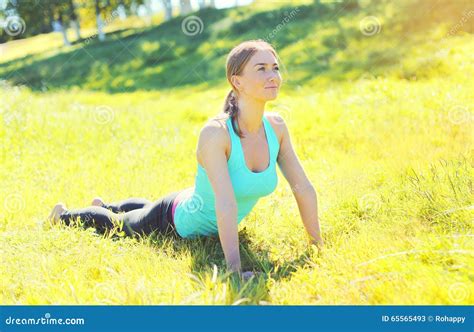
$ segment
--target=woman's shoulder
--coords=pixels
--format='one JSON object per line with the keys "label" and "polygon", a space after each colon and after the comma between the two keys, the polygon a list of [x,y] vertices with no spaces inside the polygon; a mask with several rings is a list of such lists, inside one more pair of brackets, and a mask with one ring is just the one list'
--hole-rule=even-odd
{"label": "woman's shoulder", "polygon": [[267,112],[267,111],[263,114],[271,125],[278,139],[280,144],[283,136],[286,129],[286,124],[283,117],[278,113],[276,112]]}
{"label": "woman's shoulder", "polygon": [[224,113],[221,113],[211,118],[205,123],[201,129],[201,133],[205,132],[206,133],[214,135],[225,136],[227,135],[227,126],[226,121],[229,117],[229,115]]}
{"label": "woman's shoulder", "polygon": [[198,145],[198,150],[202,147],[207,147],[213,150],[223,150],[226,155],[227,159],[229,159],[231,146],[231,142],[230,135],[227,129],[226,121],[228,118],[228,114],[218,114],[206,122],[201,129],[199,136]]}
{"label": "woman's shoulder", "polygon": [[230,142],[230,136],[227,130],[227,126],[226,121],[229,117],[228,114],[219,114],[209,119],[204,125],[203,125],[199,134],[199,141],[204,145],[214,147],[224,147],[225,151],[229,150]]}
{"label": "woman's shoulder", "polygon": [[220,127],[222,127],[225,129],[227,126],[226,122],[229,118],[230,115],[227,113],[220,113],[214,116],[215,117],[210,118],[206,124],[210,124],[217,125]]}

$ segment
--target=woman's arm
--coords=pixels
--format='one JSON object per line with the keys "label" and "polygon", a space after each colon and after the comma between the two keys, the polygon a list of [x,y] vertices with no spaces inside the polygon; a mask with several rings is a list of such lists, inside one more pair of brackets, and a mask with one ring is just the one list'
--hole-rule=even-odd
{"label": "woman's arm", "polygon": [[222,127],[216,121],[205,125],[200,133],[196,155],[197,159],[201,164],[205,170],[215,194],[215,207],[220,241],[228,267],[231,271],[241,273],[241,265],[239,249],[237,214],[237,205],[228,169],[225,151],[225,144],[227,137],[226,129]]}
{"label": "woman's arm", "polygon": [[320,228],[318,210],[317,193],[313,186],[307,177],[303,168],[293,148],[289,132],[287,127],[282,117],[277,114],[273,114],[273,121],[276,125],[280,134],[280,149],[277,161],[281,171],[291,187],[298,206],[301,217],[305,228],[311,239],[311,243],[321,246],[323,245]]}

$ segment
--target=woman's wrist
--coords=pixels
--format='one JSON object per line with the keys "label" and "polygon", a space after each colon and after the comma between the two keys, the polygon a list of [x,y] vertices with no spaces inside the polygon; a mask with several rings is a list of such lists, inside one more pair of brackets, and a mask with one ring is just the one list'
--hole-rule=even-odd
{"label": "woman's wrist", "polygon": [[324,243],[323,239],[320,234],[316,234],[312,236],[311,235],[310,240],[311,244],[319,245],[323,245]]}
{"label": "woman's wrist", "polygon": [[241,265],[240,261],[238,262],[230,262],[232,263],[227,262],[227,266],[229,270],[233,273],[236,273],[241,274]]}

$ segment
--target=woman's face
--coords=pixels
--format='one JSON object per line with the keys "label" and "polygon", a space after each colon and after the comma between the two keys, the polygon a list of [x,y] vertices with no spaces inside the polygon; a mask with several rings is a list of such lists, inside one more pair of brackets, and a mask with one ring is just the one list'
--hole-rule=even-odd
{"label": "woman's face", "polygon": [[274,100],[277,97],[282,80],[279,70],[279,66],[277,60],[271,51],[265,50],[258,50],[246,64],[242,73],[238,76],[234,76],[233,82],[240,94],[255,99],[262,101]]}

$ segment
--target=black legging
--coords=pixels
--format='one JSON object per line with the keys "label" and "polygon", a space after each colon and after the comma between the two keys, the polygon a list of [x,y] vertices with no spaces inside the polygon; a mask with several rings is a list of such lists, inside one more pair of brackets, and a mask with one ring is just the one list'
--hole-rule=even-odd
{"label": "black legging", "polygon": [[123,222],[123,226],[122,230],[129,236],[133,236],[137,234],[144,235],[148,235],[156,231],[163,234],[171,233],[179,237],[172,221],[172,209],[173,201],[180,191],[177,191],[163,197],[154,202],[141,198],[131,198],[119,202],[107,204],[103,206],[91,206],[83,209],[67,210],[60,215],[60,219],[68,226],[71,220],[75,220],[79,217],[85,228],[90,227],[94,227],[101,233],[114,228]]}

